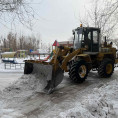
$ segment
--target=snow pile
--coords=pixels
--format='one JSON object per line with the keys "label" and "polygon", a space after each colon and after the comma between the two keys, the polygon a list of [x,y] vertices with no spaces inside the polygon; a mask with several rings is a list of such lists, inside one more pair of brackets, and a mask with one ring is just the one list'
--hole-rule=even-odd
{"label": "snow pile", "polygon": [[104,86],[100,88],[95,88],[92,93],[85,97],[81,103],[75,103],[75,108],[70,109],[64,112],[60,113],[59,117],[56,118],[72,118],[70,117],[75,118],[118,118],[118,80],[115,80],[109,83],[109,84]]}
{"label": "snow pile", "polygon": [[35,93],[40,92],[44,92],[42,91],[44,88],[44,84],[45,84],[43,79],[36,75],[28,74],[30,75],[24,75],[16,81],[13,83],[8,87],[3,90],[3,93],[2,98],[8,99],[17,98],[17,101],[20,101],[18,100],[22,101],[28,99],[28,97],[33,96]]}
{"label": "snow pile", "polygon": [[26,103],[24,102],[28,100],[28,98],[29,98],[33,96],[34,96],[34,94],[38,92],[42,92],[44,81],[40,78],[35,75],[30,74],[28,75],[24,75],[16,81],[2,91],[1,90],[0,97],[0,118],[25,118],[25,116],[20,113],[15,109],[12,109],[8,107],[10,103],[11,104],[12,104],[16,106],[19,106],[20,103]]}

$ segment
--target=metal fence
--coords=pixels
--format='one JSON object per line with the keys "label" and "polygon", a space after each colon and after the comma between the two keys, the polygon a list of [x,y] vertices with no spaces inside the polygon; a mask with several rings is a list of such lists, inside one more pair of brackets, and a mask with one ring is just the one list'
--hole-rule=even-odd
{"label": "metal fence", "polygon": [[19,69],[24,69],[24,63],[4,63],[4,68],[7,69],[16,69],[14,70]]}

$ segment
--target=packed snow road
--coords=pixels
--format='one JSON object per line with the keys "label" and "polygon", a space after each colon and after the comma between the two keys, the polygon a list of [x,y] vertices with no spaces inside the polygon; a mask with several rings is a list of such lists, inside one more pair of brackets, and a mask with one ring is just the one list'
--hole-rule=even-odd
{"label": "packed snow road", "polygon": [[12,72],[8,73],[4,72],[0,72],[0,90],[2,90],[6,87],[11,83],[14,81],[18,80],[18,78],[22,76],[23,73],[17,73],[19,72],[15,73],[10,73]]}
{"label": "packed snow road", "polygon": [[[3,112],[0,112],[0,116],[4,118],[10,116],[10,118],[56,118],[67,118],[62,114],[65,112],[76,107],[77,105],[77,103],[81,103],[85,97],[94,92],[94,88],[96,88],[98,89],[112,81],[117,79],[118,74],[117,73],[118,71],[116,71],[111,78],[99,78],[98,74],[95,72],[90,72],[90,73],[86,81],[82,84],[74,84],[70,82],[69,78],[67,73],[65,73],[64,79],[62,83],[57,87],[53,94],[48,95],[42,92],[41,90],[42,88],[40,84],[41,81],[34,76],[32,75],[27,76],[23,76],[16,82],[10,86],[5,89],[1,94],[0,98],[2,106],[2,108],[1,106]],[[67,117],[69,118],[71,118],[71,114]],[[74,117],[72,118],[76,118],[78,117]],[[81,107],[80,112],[82,109]],[[6,110],[7,112],[4,111]],[[62,113],[61,115],[59,114]]]}

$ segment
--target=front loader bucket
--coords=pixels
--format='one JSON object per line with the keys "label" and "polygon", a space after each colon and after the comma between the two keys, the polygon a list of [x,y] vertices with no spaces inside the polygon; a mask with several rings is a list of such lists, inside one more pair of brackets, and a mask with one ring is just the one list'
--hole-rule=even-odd
{"label": "front loader bucket", "polygon": [[39,79],[41,79],[39,78],[43,79],[44,92],[48,93],[49,95],[52,91],[53,93],[54,88],[59,85],[62,81],[63,79],[64,73],[61,68],[58,68],[58,71],[57,69],[55,73],[53,70],[53,65],[48,65],[50,64],[46,65],[41,63],[35,63],[25,62],[25,65],[24,74],[31,74],[29,73],[34,74],[36,74]]}

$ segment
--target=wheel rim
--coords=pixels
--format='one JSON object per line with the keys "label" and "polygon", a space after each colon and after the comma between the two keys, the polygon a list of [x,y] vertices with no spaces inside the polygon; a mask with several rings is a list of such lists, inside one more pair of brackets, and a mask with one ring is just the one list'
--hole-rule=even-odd
{"label": "wheel rim", "polygon": [[81,78],[84,78],[86,74],[87,70],[85,65],[81,65],[79,68],[78,73]]}
{"label": "wheel rim", "polygon": [[112,67],[113,69],[112,64],[107,64],[106,67],[106,73],[109,74],[112,72]]}

